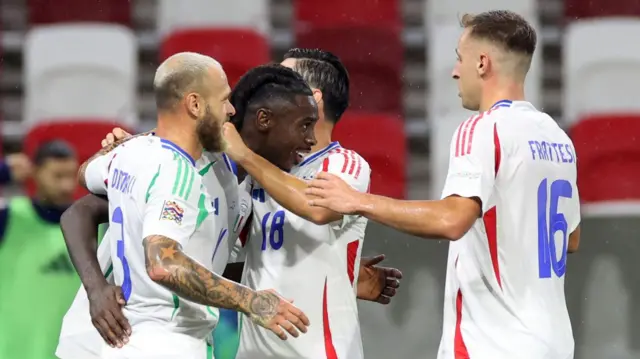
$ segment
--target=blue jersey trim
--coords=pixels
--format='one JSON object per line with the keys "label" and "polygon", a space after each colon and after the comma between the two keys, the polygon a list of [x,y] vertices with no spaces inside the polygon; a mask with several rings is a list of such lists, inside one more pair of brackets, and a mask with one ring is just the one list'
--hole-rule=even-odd
{"label": "blue jersey trim", "polygon": [[492,109],[497,108],[505,107],[509,107],[511,106],[513,101],[509,100],[501,100],[497,102],[492,106],[491,107]]}
{"label": "blue jersey trim", "polygon": [[314,161],[328,152],[336,148],[339,148],[340,146],[339,142],[335,141],[336,142],[333,142],[323,149],[311,155],[301,162],[297,167],[301,167],[310,163]]}
{"label": "blue jersey trim", "polygon": [[165,139],[161,139],[162,145],[163,143],[162,147],[165,148],[170,149],[177,152],[181,154],[192,163],[194,167],[196,163],[192,156],[191,156],[184,150],[177,145],[170,141]]}

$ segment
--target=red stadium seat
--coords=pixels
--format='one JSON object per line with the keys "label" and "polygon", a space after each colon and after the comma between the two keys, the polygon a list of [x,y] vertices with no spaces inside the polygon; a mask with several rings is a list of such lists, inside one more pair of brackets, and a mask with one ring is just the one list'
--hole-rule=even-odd
{"label": "red stadium seat", "polygon": [[373,26],[359,27],[327,27],[299,32],[297,39],[297,46],[309,48],[320,48],[332,52],[340,57],[349,72],[351,81],[351,108],[358,111],[375,112],[383,112],[396,115],[402,114],[402,90],[403,86],[402,77],[404,54],[404,49],[399,31],[383,27]]}
{"label": "red stadium seat", "polygon": [[179,30],[170,34],[163,40],[160,50],[160,62],[177,52],[192,51],[208,55],[220,61],[227,75],[230,85],[233,86],[244,73],[253,67],[264,64],[270,61],[270,52],[269,45],[266,39],[253,30],[203,28],[201,29],[189,29]]}
{"label": "red stadium seat", "polygon": [[582,202],[591,203],[609,201],[640,200],[640,188],[638,181],[640,173],[640,115],[603,115],[584,118],[575,124],[570,132],[576,151],[578,159],[578,182]]}
{"label": "red stadium seat", "polygon": [[315,27],[354,25],[375,25],[399,29],[402,27],[401,3],[399,0],[332,0],[318,1],[294,0],[296,28],[297,31],[305,31]]}
{"label": "red stadium seat", "polygon": [[370,192],[395,198],[405,198],[406,190],[406,176],[407,142],[404,130],[404,124],[402,120],[395,117],[378,114],[368,114],[347,112],[339,122],[334,131],[334,140],[339,141],[342,146],[357,152],[370,164],[372,171]]}
{"label": "red stadium seat", "polygon": [[[31,157],[35,154],[36,149],[42,144],[54,140],[63,140],[70,144],[76,152],[80,163],[84,162],[99,150],[101,141],[107,133],[111,132],[114,127],[123,127],[114,121],[107,120],[100,122],[93,119],[84,121],[78,119],[74,119],[69,121],[43,122],[35,126],[29,131],[24,140],[23,149],[26,154]],[[33,181],[28,181],[26,185],[26,190],[29,195],[33,195],[35,191],[35,187]],[[75,198],[79,198],[87,193],[84,189],[79,187],[76,191]]]}
{"label": "red stadium seat", "polygon": [[565,10],[565,18],[569,21],[582,18],[596,18],[622,16],[640,16],[640,0],[617,0],[613,1],[609,0],[591,0],[587,1],[581,0],[564,0]]}
{"label": "red stadium seat", "polygon": [[47,24],[65,22],[104,22],[117,23],[128,26],[131,25],[131,4],[130,0],[111,0],[107,1],[103,0],[29,0],[28,4],[29,8],[29,22],[32,24]]}

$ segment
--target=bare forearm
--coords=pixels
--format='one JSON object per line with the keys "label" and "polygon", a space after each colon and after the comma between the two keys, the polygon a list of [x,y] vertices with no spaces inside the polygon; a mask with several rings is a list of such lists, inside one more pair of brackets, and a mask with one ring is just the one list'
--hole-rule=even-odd
{"label": "bare forearm", "polygon": [[89,195],[82,198],[75,203],[62,215],[60,223],[61,228],[70,256],[72,262],[87,292],[91,292],[94,289],[107,284],[106,280],[103,274],[96,256],[98,239],[97,236],[98,224],[107,222],[108,218],[108,204],[107,200],[93,195]]}
{"label": "bare forearm", "polygon": [[435,201],[398,200],[370,194],[362,194],[358,214],[385,225],[406,233],[428,239],[439,239],[458,240],[468,229],[465,223],[461,223],[462,214],[445,201],[441,200]]}
{"label": "bare forearm", "polygon": [[257,154],[251,152],[240,164],[269,194],[273,198],[281,205],[295,214],[317,224],[325,224],[340,219],[341,215],[323,208],[313,207],[309,205],[309,197],[304,193],[308,186],[306,182],[281,170]]}
{"label": "bare forearm", "polygon": [[160,236],[151,236],[144,239],[143,245],[145,249],[147,270],[151,279],[185,299],[204,305],[235,310],[246,314],[255,311],[256,307],[263,305],[261,297],[254,291],[240,284],[228,280],[212,272],[182,252],[178,243],[166,237]]}

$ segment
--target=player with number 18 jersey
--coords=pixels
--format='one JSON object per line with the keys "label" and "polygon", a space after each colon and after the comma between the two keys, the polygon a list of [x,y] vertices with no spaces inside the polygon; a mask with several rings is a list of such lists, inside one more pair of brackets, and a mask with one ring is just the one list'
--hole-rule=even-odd
{"label": "player with number 18 jersey", "polygon": [[443,334],[438,359],[478,358],[559,359],[573,359],[574,341],[564,293],[564,283],[569,235],[578,228],[580,221],[579,197],[576,182],[576,154],[571,140],[551,117],[539,111],[530,102],[505,100],[497,103],[488,111],[472,117],[459,126],[451,141],[449,170],[442,197],[457,196],[481,199],[483,215],[462,238],[450,244],[445,291]]}
{"label": "player with number 18 jersey", "polygon": [[[240,343],[236,359],[271,358],[313,359],[340,358],[359,359],[363,357],[361,337],[354,284],[357,280],[360,257],[367,219],[359,216],[344,216],[340,221],[324,225],[317,225],[293,214],[281,206],[254,181],[252,190],[253,202],[253,219],[248,239],[244,244],[246,259],[242,283],[254,289],[274,288],[286,298],[295,298],[295,304],[308,315],[311,325],[305,335],[293,340],[281,341],[271,333],[252,325],[242,316]],[[308,156],[290,172],[301,179],[312,179],[319,171],[326,171],[339,176],[357,190],[363,192],[369,191],[370,168],[367,162],[355,152],[341,147],[338,142],[334,142],[324,149]]]}

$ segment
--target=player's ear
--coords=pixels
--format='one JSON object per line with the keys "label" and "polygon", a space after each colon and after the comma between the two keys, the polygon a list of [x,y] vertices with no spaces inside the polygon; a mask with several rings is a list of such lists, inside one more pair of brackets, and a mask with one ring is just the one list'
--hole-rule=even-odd
{"label": "player's ear", "polygon": [[321,91],[319,89],[313,88],[312,90],[314,99],[319,106],[323,100],[323,95]]}
{"label": "player's ear", "polygon": [[200,96],[196,93],[190,93],[185,96],[185,105],[188,113],[193,119],[197,119],[201,117],[201,113],[204,109],[204,105],[200,103]]}
{"label": "player's ear", "polygon": [[489,58],[487,54],[481,53],[479,57],[479,60],[477,64],[477,71],[479,76],[481,76],[485,75],[488,70],[489,64]]}
{"label": "player's ear", "polygon": [[264,108],[260,108],[256,113],[256,126],[260,132],[264,132],[269,130],[273,125],[273,114],[271,110]]}

